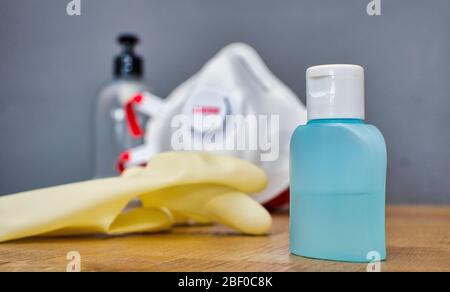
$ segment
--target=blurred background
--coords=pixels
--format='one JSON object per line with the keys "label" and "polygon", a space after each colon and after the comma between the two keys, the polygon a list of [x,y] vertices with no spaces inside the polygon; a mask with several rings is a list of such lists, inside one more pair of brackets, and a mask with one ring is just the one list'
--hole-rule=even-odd
{"label": "blurred background", "polygon": [[389,155],[388,186],[388,203],[450,203],[450,0],[382,0],[382,16],[367,16],[366,7],[370,0],[94,0],[81,0],[82,16],[67,16],[65,7],[71,0],[15,0],[0,2],[0,195],[92,178],[92,147],[94,106],[99,90],[112,79],[112,58],[120,52],[115,38],[122,32],[133,32],[141,37],[138,53],[145,58],[145,75],[155,94],[166,96],[176,87],[196,72],[225,45],[237,41],[247,43],[257,49],[271,70],[305,102],[305,70],[312,65],[334,63],[352,63],[364,66],[366,70],[366,102],[367,120],[381,129],[387,141]]}

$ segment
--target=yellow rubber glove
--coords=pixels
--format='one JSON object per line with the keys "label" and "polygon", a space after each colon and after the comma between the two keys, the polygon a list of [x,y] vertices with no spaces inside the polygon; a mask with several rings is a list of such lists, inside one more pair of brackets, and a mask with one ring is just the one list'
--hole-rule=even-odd
{"label": "yellow rubber glove", "polygon": [[[247,162],[229,157],[196,152],[171,152],[158,155],[151,159],[147,168],[129,170],[122,177],[88,181],[32,191],[0,197],[0,242],[37,235],[74,235],[100,233],[107,234],[119,234],[141,232],[155,232],[170,229],[177,218],[189,218],[202,222],[217,221],[247,234],[263,234],[269,232],[271,225],[271,218],[265,209],[243,193],[255,193],[265,189],[267,178],[263,171]],[[144,206],[127,212],[123,211],[130,201],[139,197]]]}

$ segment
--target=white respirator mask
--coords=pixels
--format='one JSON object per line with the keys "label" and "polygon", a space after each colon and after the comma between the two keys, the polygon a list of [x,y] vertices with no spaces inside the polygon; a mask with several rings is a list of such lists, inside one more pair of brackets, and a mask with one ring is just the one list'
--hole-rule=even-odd
{"label": "white respirator mask", "polygon": [[[196,74],[180,86],[165,100],[146,92],[138,93],[131,98],[126,105],[127,122],[131,135],[137,138],[144,136],[145,143],[141,146],[124,152],[119,159],[119,169],[145,164],[154,154],[170,151],[209,151],[219,154],[234,156],[251,162],[265,170],[269,178],[269,184],[265,191],[255,197],[259,202],[265,204],[272,202],[284,203],[289,185],[289,151],[290,137],[298,125],[305,124],[307,120],[306,108],[295,94],[271,73],[254,49],[244,44],[232,44],[223,49]],[[149,116],[144,130],[139,123],[139,115]]]}

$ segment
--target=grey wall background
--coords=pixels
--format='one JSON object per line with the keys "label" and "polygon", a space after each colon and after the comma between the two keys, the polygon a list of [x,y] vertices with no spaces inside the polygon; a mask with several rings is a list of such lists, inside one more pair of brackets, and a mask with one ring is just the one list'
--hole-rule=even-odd
{"label": "grey wall background", "polygon": [[0,6],[0,195],[40,187],[86,179],[91,176],[91,114],[97,91],[111,78],[111,58],[119,51],[114,41],[119,32],[137,32],[143,40],[138,52],[146,57],[146,74],[156,93],[164,96],[195,72],[224,45],[237,41],[245,42],[255,47],[273,71],[301,97],[305,95],[304,71],[311,65],[330,63],[355,63],[365,66],[367,77],[367,120],[378,126],[385,135],[390,156],[389,167],[388,200],[392,203],[450,203],[450,0],[382,0],[382,17],[369,17],[364,10],[369,0],[110,0],[82,0],[82,17],[68,17],[64,10],[69,0],[2,0]]}

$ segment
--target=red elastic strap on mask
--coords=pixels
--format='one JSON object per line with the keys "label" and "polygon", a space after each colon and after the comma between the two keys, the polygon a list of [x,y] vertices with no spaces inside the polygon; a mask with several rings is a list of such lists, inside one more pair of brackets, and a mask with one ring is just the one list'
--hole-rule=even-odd
{"label": "red elastic strap on mask", "polygon": [[118,160],[117,164],[117,168],[120,174],[121,173],[126,169],[126,164],[130,159],[130,152],[128,151],[124,151],[126,152],[121,153]]}
{"label": "red elastic strap on mask", "polygon": [[282,193],[281,194],[270,201],[264,204],[265,207],[270,210],[274,210],[287,204],[290,202],[290,192],[288,188],[287,190]]}
{"label": "red elastic strap on mask", "polygon": [[143,101],[143,97],[140,93],[128,101],[125,106],[127,125],[132,137],[136,138],[140,138],[144,136],[144,132],[142,128],[139,124],[138,117],[134,108],[134,104],[139,104]]}

